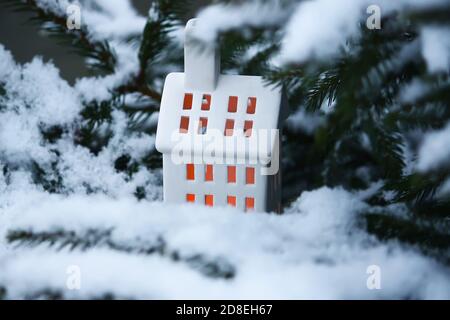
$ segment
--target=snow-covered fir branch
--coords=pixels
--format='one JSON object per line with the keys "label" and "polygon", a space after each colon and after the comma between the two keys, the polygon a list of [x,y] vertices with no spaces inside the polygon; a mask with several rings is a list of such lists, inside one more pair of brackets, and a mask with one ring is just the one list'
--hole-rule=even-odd
{"label": "snow-covered fir branch", "polygon": [[[93,55],[105,71],[67,83],[53,63],[37,56],[27,63],[17,63],[6,45],[0,44],[0,299],[146,298],[155,299],[450,299],[450,200],[450,111],[449,84],[450,60],[448,0],[421,0],[377,1],[382,11],[381,30],[366,30],[368,0],[261,1],[217,1],[192,13],[186,10],[193,2],[154,0],[146,17],[136,11],[130,0],[15,0],[39,16],[45,30],[69,35],[69,45],[79,48],[89,67]],[[155,150],[155,130],[164,79],[169,72],[183,70],[182,27],[190,15],[198,17],[198,40],[217,43],[223,53],[223,73],[245,72],[266,77],[268,82],[284,85],[292,112],[283,131],[283,215],[260,213],[245,214],[229,208],[163,204],[161,156]],[[72,33],[63,28],[68,4],[79,4],[82,9],[82,29]],[[381,268],[381,290],[369,290],[367,282],[369,266]],[[81,272],[81,288],[72,291],[66,283],[72,266]]]}

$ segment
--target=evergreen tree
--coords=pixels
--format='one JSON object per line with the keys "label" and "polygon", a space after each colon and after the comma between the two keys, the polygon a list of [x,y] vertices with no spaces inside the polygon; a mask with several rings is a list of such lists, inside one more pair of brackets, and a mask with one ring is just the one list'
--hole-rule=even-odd
{"label": "evergreen tree", "polygon": [[[283,202],[286,209],[305,191],[327,186],[332,187],[341,186],[354,193],[369,190],[366,201],[369,205],[364,215],[360,216],[359,226],[382,241],[395,240],[418,249],[446,265],[450,265],[450,196],[442,189],[450,179],[450,162],[427,170],[415,169],[422,139],[429,130],[443,130],[450,121],[450,102],[449,71],[430,73],[419,46],[421,27],[428,25],[449,26],[450,5],[443,3],[423,8],[410,8],[382,16],[381,29],[368,30],[363,19],[359,22],[359,37],[347,39],[346,45],[331,59],[323,60],[311,58],[301,63],[274,67],[269,61],[280,52],[282,38],[278,26],[257,25],[227,30],[220,33],[218,41],[221,47],[222,72],[264,76],[268,84],[285,86],[292,114],[301,113],[306,117],[320,117],[319,123],[311,133],[287,124],[283,131]],[[175,45],[170,33],[183,26],[192,15],[193,0],[154,0],[142,35],[128,40],[136,45],[140,71],[125,83],[113,88],[110,99],[102,101],[83,101],[82,122],[76,129],[75,144],[88,148],[92,154],[97,154],[108,144],[112,134],[110,128],[113,110],[122,110],[128,115],[126,131],[154,134],[157,126],[150,119],[158,111],[163,81],[169,69],[183,70],[183,49]],[[88,67],[102,75],[112,74],[117,68],[116,55],[107,41],[92,40],[87,30],[67,30],[65,18],[42,8],[36,0],[20,1],[2,0],[8,7],[33,12],[33,22],[38,22],[48,35],[53,36],[85,58]],[[235,272],[232,266],[211,262],[201,256],[181,257],[162,242],[146,249],[123,247],[109,239],[109,235],[98,230],[91,230],[91,234],[76,235],[65,231],[38,234],[21,230],[15,230],[8,233],[8,242],[34,244],[47,243],[89,248],[106,241],[109,247],[128,252],[146,250],[170,256],[174,260],[181,260],[193,265],[199,265],[203,273],[216,277],[231,278]],[[140,160],[136,160],[129,154],[120,154],[115,161],[115,169],[131,177],[143,166],[151,170],[162,167],[160,155],[154,150]],[[42,168],[38,163],[33,163],[33,181],[52,193],[65,193],[57,167]],[[42,127],[41,135],[48,141],[57,141],[69,129],[61,126]],[[405,88],[418,82],[428,89],[422,94],[410,99],[404,97]],[[139,95],[140,105],[128,105],[125,95]],[[147,198],[145,188],[137,187],[134,195],[139,199]],[[257,47],[257,53],[248,58],[248,50]],[[9,165],[3,167],[3,175],[8,177]],[[289,6],[296,1],[285,1],[284,5]]]}

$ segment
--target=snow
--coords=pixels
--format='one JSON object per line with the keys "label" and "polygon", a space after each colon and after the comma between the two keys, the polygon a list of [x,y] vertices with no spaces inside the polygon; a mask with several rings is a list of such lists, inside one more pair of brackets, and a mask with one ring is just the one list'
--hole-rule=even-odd
{"label": "snow", "polygon": [[82,20],[88,28],[90,36],[96,40],[108,40],[111,47],[116,55],[117,63],[114,73],[103,77],[87,77],[78,79],[75,86],[78,92],[80,92],[85,101],[90,101],[94,100],[99,101],[107,100],[111,98],[111,91],[115,88],[126,83],[139,72],[139,63],[137,55],[137,48],[136,44],[126,42],[128,38],[140,36],[144,28],[146,22],[146,18],[138,14],[131,4],[129,0],[94,0],[82,2]]}
{"label": "snow", "polygon": [[64,15],[66,13],[66,9],[69,5],[77,3],[79,3],[78,1],[58,0],[59,1],[51,0],[36,0],[36,2],[39,6],[41,8],[47,12],[50,12],[60,16]]}
{"label": "snow", "polygon": [[[37,163],[48,177],[58,178],[53,172],[53,163],[56,163],[56,169],[61,179],[63,191],[71,193],[82,193],[94,191],[107,193],[113,196],[133,194],[137,187],[143,187],[150,199],[161,199],[161,186],[156,186],[159,173],[142,168],[130,178],[124,173],[117,172],[114,167],[114,160],[127,153],[135,160],[139,160],[154,149],[154,136],[140,133],[128,133],[125,129],[127,125],[127,118],[123,111],[117,110],[112,113],[112,128],[113,134],[107,146],[96,157],[88,149],[74,144],[75,129],[80,125],[79,113],[82,108],[80,93],[59,76],[59,72],[51,62],[45,64],[39,56],[23,66],[13,63],[10,53],[0,45],[0,60],[8,62],[8,67],[3,70],[4,75],[0,80],[7,94],[0,97],[0,131],[0,164],[13,164],[12,170],[29,170],[32,163]],[[44,140],[41,130],[55,125],[62,126],[67,131],[58,141],[52,142]],[[91,87],[90,92],[95,94]]]}
{"label": "snow", "polygon": [[81,95],[84,101],[102,101],[111,99],[111,93],[113,89],[118,87],[123,84],[127,83],[132,77],[138,73],[139,69],[139,62],[137,56],[137,50],[134,45],[120,42],[111,41],[111,46],[116,55],[117,64],[114,73],[104,76],[86,77],[77,79],[75,86],[75,88]]}
{"label": "snow", "polygon": [[[306,1],[299,4],[286,27],[285,33],[279,58],[279,63],[302,62],[309,58],[326,59],[338,54],[340,49],[346,46],[346,42],[350,39],[359,36],[359,28],[358,23],[365,20],[370,17],[366,12],[367,8],[374,3],[368,0],[347,0],[343,1],[325,0],[317,0],[315,1]],[[420,8],[426,6],[432,6],[436,4],[442,3],[446,0],[433,0],[429,1],[419,0],[406,0],[392,1],[387,0],[383,1],[379,1],[375,4],[380,7],[381,16],[385,16],[396,10],[403,10],[406,8]],[[320,21],[320,28],[317,27],[317,21]]]}
{"label": "snow", "polygon": [[160,197],[161,190],[158,188],[151,188],[151,183],[155,183],[157,179],[154,174],[143,168],[130,179],[123,173],[118,173],[114,168],[114,160],[122,154],[120,153],[115,155],[107,149],[102,152],[97,156],[93,156],[88,150],[82,147],[69,145],[65,147],[61,142],[61,151],[63,152],[57,166],[63,180],[64,189],[74,193],[84,193],[90,190],[97,192],[103,192],[113,196],[126,195],[133,194],[137,187],[149,185],[149,197]]}
{"label": "snow", "polygon": [[443,129],[430,132],[426,135],[420,147],[418,160],[417,167],[419,171],[426,171],[435,169],[442,165],[447,164],[450,156],[450,123],[448,123]]}
{"label": "snow", "polygon": [[[323,59],[337,53],[339,47],[344,44],[349,35],[356,35],[358,28],[358,22],[360,18],[360,12],[367,1],[355,0],[349,1],[319,0],[317,1],[311,1],[301,2],[298,6],[286,27],[286,34],[283,40],[280,60],[286,63],[296,61],[303,61],[312,56]],[[320,28],[317,27],[320,20]]]}
{"label": "snow", "polygon": [[438,191],[438,195],[442,197],[448,197],[448,196],[450,193],[450,179],[447,179],[442,185]]}
{"label": "snow", "polygon": [[[192,288],[201,285],[207,290],[207,283],[212,281],[202,277],[191,270],[187,270],[181,266],[155,257],[135,256],[100,249],[87,252],[88,253],[62,251],[57,253],[39,250],[24,252],[18,258],[6,263],[3,274],[0,278],[9,278],[5,282],[12,298],[35,294],[47,287],[57,290],[61,290],[68,299],[87,297],[101,298],[112,292],[118,298],[162,299],[187,297]],[[82,271],[81,290],[69,290],[65,287],[68,276],[66,272],[74,263]],[[37,271],[30,273],[29,265],[40,265]],[[193,296],[198,295],[194,291]]]}
{"label": "snow", "polygon": [[321,114],[317,113],[308,113],[303,110],[304,109],[300,109],[289,116],[286,121],[286,125],[292,130],[296,131],[300,130],[307,134],[312,135],[317,128],[324,124],[324,118]]}
{"label": "snow", "polygon": [[70,87],[68,83],[60,78],[59,71],[52,63],[44,63],[41,58],[37,57],[30,62],[22,66],[16,65],[12,60],[10,53],[0,44],[0,60],[8,63],[8,67],[3,68],[3,76],[0,81],[8,95],[0,97],[0,104],[4,106],[4,110],[0,109],[0,161],[4,157],[6,162],[19,162],[26,161],[32,158],[39,163],[50,162],[53,157],[49,149],[43,146],[40,128],[56,125],[66,125],[77,120],[81,107],[77,93]]}
{"label": "snow", "polygon": [[129,81],[139,71],[139,64],[137,56],[137,49],[135,45],[126,41],[130,38],[140,36],[144,28],[146,22],[146,18],[139,15],[131,4],[129,0],[95,0],[73,1],[37,0],[40,7],[59,16],[66,16],[66,8],[71,4],[79,5],[81,9],[81,17],[82,27],[86,27],[89,36],[92,40],[99,41],[108,40],[111,48],[116,55],[117,63],[114,73],[101,77],[86,77],[78,79],[75,88],[81,95],[84,101],[101,101],[111,99],[111,90]]}
{"label": "snow", "polygon": [[209,6],[199,12],[195,30],[193,35],[198,38],[208,42],[215,41],[219,33],[228,30],[241,27],[254,27],[272,25],[278,24],[286,18],[288,14],[290,6],[281,4],[280,1],[259,1],[246,1],[242,5],[218,4]]}
{"label": "snow", "polygon": [[[213,209],[191,206],[171,206],[156,202],[139,202],[131,198],[114,199],[97,195],[68,197],[38,193],[22,199],[3,211],[9,222],[8,230],[20,230],[40,232],[72,231],[83,239],[90,229],[110,230],[109,243],[146,249],[163,239],[167,246],[165,251],[177,251],[181,259],[175,264],[169,255],[159,254],[148,255],[113,251],[104,242],[86,251],[62,249],[58,251],[43,244],[34,249],[17,247],[15,254],[6,253],[1,258],[3,271],[0,275],[0,283],[5,284],[12,298],[36,294],[47,288],[61,292],[68,298],[97,297],[112,292],[119,297],[148,298],[239,299],[259,298],[263,299],[306,298],[344,299],[349,298],[365,299],[410,297],[446,299],[450,298],[450,286],[447,281],[449,271],[413,251],[405,250],[394,244],[381,244],[355,227],[356,218],[367,206],[358,197],[343,190],[324,188],[304,193],[283,216],[256,213],[245,214],[229,209]],[[182,257],[200,255],[211,261],[225,261],[235,268],[235,277],[229,280],[202,276],[198,270],[185,262]],[[67,268],[72,265],[80,266],[82,290],[71,291],[66,288]],[[374,264],[381,268],[381,290],[369,290],[366,285],[367,267]]]}
{"label": "snow", "polygon": [[91,36],[96,39],[103,39],[126,38],[133,35],[140,35],[145,25],[146,18],[138,14],[132,5],[129,0],[36,0],[38,6],[48,12],[51,12],[59,16],[65,16],[67,7],[71,5],[76,5],[80,7],[82,24],[86,25]]}
{"label": "snow", "polygon": [[[4,82],[4,87],[15,100],[9,102],[14,104],[14,110],[24,116],[35,117],[36,120],[46,125],[64,124],[72,121],[77,117],[80,110],[80,105],[77,94],[68,84],[68,83],[60,78],[59,71],[52,63],[45,63],[38,57],[21,67],[15,69],[7,76],[2,78]],[[27,88],[26,92],[22,88]]]}
{"label": "snow", "polygon": [[135,35],[140,35],[144,28],[146,22],[146,18],[138,14],[132,5],[129,0],[97,0],[93,1],[89,1],[82,5],[87,9],[82,11],[84,21],[89,27],[90,32],[98,38],[108,39],[121,38],[125,39],[130,36]]}
{"label": "snow", "polygon": [[[375,183],[367,190],[351,193],[341,188],[322,188],[304,193],[281,215],[258,213],[245,214],[229,208],[210,208],[188,205],[177,206],[162,203],[161,170],[140,169],[131,176],[115,169],[115,160],[126,154],[134,161],[142,161],[154,148],[154,135],[129,132],[127,116],[119,109],[113,111],[108,129],[112,134],[107,145],[96,154],[73,142],[77,129],[81,124],[80,113],[84,102],[107,100],[111,97],[111,89],[127,82],[138,70],[137,50],[135,45],[124,40],[140,35],[146,19],[138,15],[128,0],[81,0],[83,20],[92,39],[109,41],[117,56],[118,63],[114,73],[102,77],[80,78],[73,87],[62,79],[53,63],[37,57],[25,65],[16,64],[10,53],[0,44],[0,84],[6,93],[0,96],[0,287],[5,287],[9,298],[37,297],[50,289],[61,292],[65,298],[94,298],[111,293],[120,298],[228,299],[305,299],[397,299],[401,298],[450,299],[449,270],[431,258],[395,242],[380,242],[360,228],[363,215],[370,207],[363,200],[379,190],[383,182]],[[199,14],[199,37],[212,42],[221,31],[248,26],[278,25],[285,34],[281,55],[284,62],[301,61],[312,56],[321,59],[334,55],[348,37],[357,36],[355,25],[368,2],[361,0],[343,1],[318,0],[300,3],[295,7],[280,5],[278,1],[246,2],[242,5],[212,5]],[[32,245],[6,242],[6,236],[12,232],[56,233],[64,231],[83,240],[91,239],[93,229],[103,233],[104,237],[93,248],[60,248],[64,243]],[[428,133],[421,146],[417,169],[424,171],[433,169],[445,163],[449,156],[450,123],[444,129]],[[448,48],[446,42],[435,43],[441,29],[427,27],[422,30],[422,51],[430,72],[448,69]],[[299,111],[289,117],[287,125],[311,135],[324,121],[322,116]],[[37,163],[47,178],[60,179],[61,186],[58,194],[51,194],[35,183],[31,168]],[[381,290],[367,289],[367,268],[374,265],[381,269]],[[81,290],[67,289],[68,266],[80,266]],[[37,0],[42,7],[63,16],[66,6],[74,1]],[[424,93],[421,83],[413,81],[403,92],[404,99],[410,101]],[[55,141],[44,140],[42,130],[56,125],[63,128],[63,135]],[[204,272],[211,265],[232,272],[230,279]],[[385,9],[411,5],[424,5],[423,1],[402,0]],[[145,200],[138,201],[134,196],[137,188],[145,190]],[[181,30],[176,28],[171,35],[182,43]],[[164,250],[145,253],[163,242]],[[154,124],[158,116],[155,112],[150,119]],[[440,192],[450,190],[449,181]],[[286,30],[280,26],[289,19]],[[259,48],[248,51],[249,57]],[[318,20],[323,24],[316,29]]]}
{"label": "snow", "polygon": [[151,136],[147,134],[140,133],[131,137],[124,141],[123,150],[127,153],[131,155],[135,159],[142,159],[154,148],[155,140],[155,136]]}
{"label": "snow", "polygon": [[450,72],[450,28],[446,27],[427,26],[422,29],[421,33],[422,43],[422,53],[425,60],[427,64],[428,70],[432,73],[442,71],[447,73]]}
{"label": "snow", "polygon": [[429,92],[431,88],[429,84],[421,80],[417,79],[413,79],[411,82],[404,86],[400,92],[399,97],[400,102],[405,103],[411,103],[415,102],[418,98],[420,98]]}
{"label": "snow", "polygon": [[10,52],[5,49],[3,45],[0,45],[0,79],[4,79],[11,76],[9,75],[17,68],[14,60]]}
{"label": "snow", "polygon": [[[315,0],[313,1],[302,1],[295,6],[282,4],[278,1],[247,1],[240,5],[225,5],[219,4],[210,6],[200,12],[197,16],[198,20],[196,34],[199,39],[209,42],[216,40],[219,33],[248,26],[270,26],[277,27],[283,34],[281,52],[272,62],[276,65],[280,65],[305,61],[310,58],[323,60],[337,55],[341,49],[345,47],[348,40],[360,36],[359,22],[364,22],[370,15],[365,11],[374,2],[369,0],[345,0],[341,1],[329,0]],[[433,72],[444,68],[448,71],[450,53],[448,39],[448,28],[425,26],[422,31],[423,55],[428,64],[429,70]],[[395,1],[383,0],[376,3],[380,8],[381,18],[395,11],[421,8],[443,3],[447,0],[401,0]],[[233,15],[233,19],[228,18]]]}
{"label": "snow", "polygon": [[110,41],[110,45],[116,55],[116,65],[114,73],[104,76],[85,77],[77,79],[75,86],[75,88],[81,95],[84,101],[102,101],[111,99],[111,93],[114,88],[116,88],[132,79],[139,71],[139,63],[137,55],[137,49],[135,45],[116,40]]}

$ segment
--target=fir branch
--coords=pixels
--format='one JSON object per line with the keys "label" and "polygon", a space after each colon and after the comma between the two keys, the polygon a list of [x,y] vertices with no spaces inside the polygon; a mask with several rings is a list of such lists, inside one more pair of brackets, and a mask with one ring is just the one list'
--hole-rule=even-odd
{"label": "fir branch", "polygon": [[397,180],[387,183],[385,187],[386,190],[392,190],[397,192],[397,195],[394,201],[399,202],[407,201],[413,203],[414,206],[418,206],[421,203],[427,203],[429,207],[431,203],[439,201],[435,198],[437,190],[450,176],[450,171],[448,168],[437,173],[424,174],[416,173],[404,176]]}
{"label": "fir branch", "polygon": [[[448,76],[443,79],[433,79],[430,84],[431,88],[427,93],[422,96],[415,99],[413,105],[416,107],[424,107],[431,104],[448,107],[448,103],[450,102],[450,80]],[[407,107],[412,107],[412,103],[407,103],[402,106]],[[444,82],[442,84],[439,82]]]}
{"label": "fir branch", "polygon": [[331,106],[336,99],[337,92],[341,81],[340,68],[336,67],[326,71],[320,74],[312,84],[306,81],[304,85],[309,89],[306,94],[305,105],[306,109],[313,111],[319,110],[322,106],[325,100],[327,101],[327,105]]}
{"label": "fir branch", "polygon": [[[50,164],[48,168],[42,168],[36,161],[32,161],[31,165],[32,177],[34,183],[41,186],[46,191],[52,193],[62,193],[64,189],[63,180],[57,169],[58,162],[54,161]],[[56,157],[60,155],[56,152]]]}
{"label": "fir branch", "polygon": [[7,7],[21,11],[31,12],[33,15],[29,22],[38,23],[50,36],[58,39],[61,44],[72,46],[74,52],[85,57],[88,66],[95,69],[110,73],[114,71],[116,60],[115,54],[107,41],[98,41],[89,36],[88,30],[83,25],[80,30],[69,30],[66,25],[67,18],[64,16],[60,16],[51,11],[46,10],[40,7],[36,0],[1,0]]}
{"label": "fir branch", "polygon": [[392,239],[396,239],[404,243],[415,246],[425,254],[429,255],[450,266],[450,233],[448,232],[450,225],[444,221],[447,225],[442,227],[419,219],[410,219],[400,218],[384,213],[369,213],[364,215],[366,229],[369,233],[374,234],[381,240],[384,241]]}
{"label": "fir branch", "polygon": [[155,133],[156,129],[156,124],[150,123],[149,125],[149,119],[153,116],[155,108],[137,109],[133,108],[128,110],[124,110],[128,115],[129,119],[129,124],[128,129],[131,131],[144,132],[151,133]]}
{"label": "fir branch", "polygon": [[112,110],[120,108],[120,97],[114,94],[113,99],[99,102],[97,101],[93,101],[86,104],[80,114],[82,115],[83,120],[76,129],[74,139],[75,144],[83,146],[87,148],[95,155],[96,155],[107,145],[112,134],[110,128],[110,124],[112,120]]}
{"label": "fir branch", "polygon": [[182,24],[182,18],[183,14],[192,4],[193,0],[158,0],[153,2],[149,14],[143,33],[138,55],[140,64],[140,69],[136,77],[127,84],[118,88],[118,92],[123,94],[133,92],[138,92],[145,96],[149,97],[158,103],[161,99],[161,93],[149,86],[150,80],[156,76],[149,67],[151,64],[161,63],[161,56],[167,53],[170,42],[169,33]]}
{"label": "fir branch", "polygon": [[[24,300],[63,300],[67,298],[64,291],[59,290],[51,288],[45,288],[47,289],[33,290],[31,291],[24,296]],[[133,297],[125,296],[119,296],[111,292],[105,292],[105,293],[93,295],[89,295],[86,299],[93,300],[133,300]]]}
{"label": "fir branch", "polygon": [[129,243],[118,242],[112,236],[113,229],[100,230],[98,229],[89,229],[79,234],[73,231],[62,230],[47,232],[34,232],[27,230],[18,229],[9,231],[7,235],[7,242],[21,246],[31,246],[46,245],[54,247],[58,250],[69,248],[70,250],[79,249],[84,251],[94,247],[105,247],[117,251],[136,254],[150,255],[155,254],[168,259],[174,262],[184,263],[206,276],[216,278],[230,279],[234,277],[236,272],[234,267],[227,261],[220,257],[213,258],[207,257],[201,254],[193,254],[185,255],[174,249],[170,248],[166,241],[160,235],[152,242],[143,242],[138,239]]}
{"label": "fir branch", "polygon": [[157,102],[161,102],[161,93],[152,88],[148,86],[145,74],[141,69],[136,77],[126,84],[117,87],[115,91],[119,94],[124,95],[124,94],[133,93],[137,92],[144,96],[148,97],[152,99]]}
{"label": "fir branch", "polygon": [[285,68],[280,68],[273,70],[265,76],[268,81],[273,84],[277,84],[282,85],[288,88],[294,86],[300,82],[302,78],[306,76],[305,72],[302,67],[302,65],[291,65]]}
{"label": "fir branch", "polygon": [[249,33],[245,35],[241,32],[234,30],[229,31],[221,33],[219,36],[218,42],[220,46],[221,69],[225,72],[228,70],[239,70],[242,66],[243,61],[243,57],[249,48],[252,46],[263,43],[262,37],[263,33],[263,30],[255,28],[251,29]]}
{"label": "fir branch", "polygon": [[433,105],[427,105],[423,107],[417,106],[412,106],[404,107],[400,110],[392,111],[385,116],[384,122],[386,127],[392,129],[396,129],[404,131],[419,129],[426,130],[442,128],[447,122],[450,117],[450,111],[448,107],[443,105]]}
{"label": "fir branch", "polygon": [[190,5],[191,5],[190,1],[182,0],[169,1],[165,0],[159,0],[152,3],[147,21],[143,31],[142,39],[139,51],[139,59],[141,66],[141,71],[145,72],[147,68],[148,63],[158,58],[164,51],[170,42],[168,37],[170,32],[174,30],[174,28],[181,25],[180,13]]}
{"label": "fir branch", "polygon": [[279,50],[279,46],[275,44],[272,44],[262,49],[251,58],[243,63],[243,64],[240,68],[239,74],[248,75],[262,75],[267,74],[270,70],[270,66],[268,62],[273,54],[274,54]]}
{"label": "fir branch", "polygon": [[[6,93],[6,91],[3,84],[0,83],[0,96],[4,96]],[[1,105],[0,107],[1,109]]]}
{"label": "fir branch", "polygon": [[[65,295],[66,291],[52,288],[48,287],[49,288],[30,289],[21,299],[28,300],[63,300],[69,298]],[[132,300],[134,297],[120,296],[111,292],[105,292],[105,293],[93,295],[89,295],[84,298],[91,300]],[[8,291],[0,285],[0,300],[4,300],[13,298],[8,296]]]}
{"label": "fir branch", "polygon": [[367,125],[367,132],[374,149],[373,153],[377,161],[379,166],[382,170],[382,179],[386,179],[390,181],[394,181],[402,177],[403,170],[405,166],[405,162],[403,156],[403,143],[402,136],[397,132],[392,131],[388,132],[384,128],[377,126],[373,126]]}

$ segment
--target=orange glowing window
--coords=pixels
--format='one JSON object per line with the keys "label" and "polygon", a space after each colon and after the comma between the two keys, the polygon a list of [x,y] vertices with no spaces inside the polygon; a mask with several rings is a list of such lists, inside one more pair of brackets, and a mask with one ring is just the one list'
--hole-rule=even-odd
{"label": "orange glowing window", "polygon": [[213,181],[213,165],[209,164],[207,164],[205,168],[205,181]]}
{"label": "orange glowing window", "polygon": [[228,205],[235,207],[236,207],[236,196],[232,196],[228,195],[227,197],[227,201]]}
{"label": "orange glowing window", "polygon": [[228,112],[232,112],[233,113],[237,112],[237,108],[238,98],[237,96],[231,96],[229,97],[228,106]]}
{"label": "orange glowing window", "polygon": [[226,119],[224,134],[226,136],[232,136],[233,134],[234,124],[234,120],[232,119]]}
{"label": "orange glowing window", "polygon": [[183,109],[188,110],[192,108],[193,96],[193,94],[191,93],[185,93],[184,98],[183,105]]}
{"label": "orange glowing window", "polygon": [[247,167],[246,170],[246,184],[255,184],[255,168],[251,167]]}
{"label": "orange glowing window", "polygon": [[245,200],[245,207],[246,211],[254,210],[255,201],[253,197],[246,197]]}
{"label": "orange glowing window", "polygon": [[211,100],[211,95],[205,94],[204,94],[202,98],[202,101],[201,110],[210,110]]}
{"label": "orange glowing window", "polygon": [[250,137],[252,135],[253,121],[249,120],[246,120],[244,123],[244,134],[246,137]]}
{"label": "orange glowing window", "polygon": [[204,117],[200,117],[199,121],[198,134],[206,134],[208,121],[208,118]]}
{"label": "orange glowing window", "polygon": [[213,206],[214,204],[214,196],[212,195],[205,195],[205,205],[209,206]]}
{"label": "orange glowing window", "polygon": [[182,133],[186,133],[188,132],[189,124],[189,117],[183,116],[182,116],[180,121],[180,125],[179,132]]}
{"label": "orange glowing window", "polygon": [[247,103],[247,113],[250,114],[254,114],[256,110],[256,97],[249,97]]}
{"label": "orange glowing window", "polygon": [[186,167],[186,179],[189,180],[195,180],[195,169],[194,164],[187,164]]}
{"label": "orange glowing window", "polygon": [[186,194],[186,201],[192,203],[196,202],[195,201],[195,194]]}
{"label": "orange glowing window", "polygon": [[227,169],[227,182],[230,183],[236,183],[236,166],[228,166]]}

